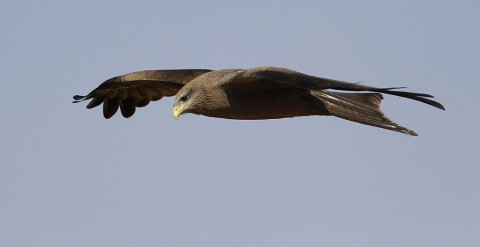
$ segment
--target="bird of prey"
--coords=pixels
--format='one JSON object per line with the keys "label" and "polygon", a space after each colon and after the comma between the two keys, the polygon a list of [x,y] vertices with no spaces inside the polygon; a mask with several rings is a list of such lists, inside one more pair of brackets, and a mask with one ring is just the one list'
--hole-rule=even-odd
{"label": "bird of prey", "polygon": [[100,85],[86,96],[74,95],[74,103],[92,99],[86,107],[90,109],[103,104],[103,114],[106,119],[110,118],[120,109],[123,116],[127,119],[134,114],[137,107],[145,107],[151,101],[156,101],[164,97],[175,96],[173,112],[175,119],[185,113],[199,114],[210,117],[243,120],[260,120],[319,115],[329,115],[360,123],[416,136],[415,132],[399,125],[387,118],[380,109],[380,105],[383,98],[382,93],[408,98],[422,102],[443,110],[445,109],[440,103],[430,100],[434,97],[428,94],[399,91],[400,87],[394,88],[380,88],[318,77],[305,74],[284,68],[263,66],[247,69],[209,70],[203,69],[163,70],[152,70],[140,71],[111,78]]}

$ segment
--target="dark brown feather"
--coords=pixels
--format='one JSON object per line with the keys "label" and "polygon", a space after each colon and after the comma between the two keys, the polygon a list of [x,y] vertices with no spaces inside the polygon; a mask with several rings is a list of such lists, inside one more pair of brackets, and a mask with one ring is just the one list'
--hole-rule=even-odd
{"label": "dark brown feather", "polygon": [[104,100],[100,98],[93,98],[90,102],[86,107],[87,109],[91,109],[98,106],[103,103]]}
{"label": "dark brown feather", "polygon": [[120,102],[120,109],[123,117],[128,118],[132,116],[135,112],[136,109],[135,105],[135,101],[128,99],[127,100],[121,101]]}
{"label": "dark brown feather", "polygon": [[118,110],[120,101],[119,101],[112,99],[105,99],[103,106],[103,114],[106,119],[108,119],[112,117]]}

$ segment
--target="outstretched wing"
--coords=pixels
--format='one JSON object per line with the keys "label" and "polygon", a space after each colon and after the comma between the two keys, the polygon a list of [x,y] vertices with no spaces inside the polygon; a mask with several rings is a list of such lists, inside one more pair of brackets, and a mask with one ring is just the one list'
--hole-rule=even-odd
{"label": "outstretched wing", "polygon": [[376,92],[394,95],[419,101],[433,106],[440,109],[445,110],[445,108],[439,103],[427,98],[432,98],[434,97],[428,94],[399,91],[394,90],[402,88],[380,88],[372,87],[356,83],[351,83],[307,75],[292,70],[275,67],[257,67],[239,72],[233,77],[229,78],[230,83],[233,81],[240,79],[256,79],[267,80],[279,83],[293,87],[311,90],[319,90],[330,89],[346,91],[365,91]]}
{"label": "outstretched wing", "polygon": [[[258,67],[238,72],[225,77],[218,84],[231,94],[234,100],[236,95],[248,92],[259,94],[264,106],[249,107],[247,102],[242,102],[241,106],[246,105],[243,112],[247,112],[252,109],[268,109],[268,113],[261,116],[264,119],[289,116],[322,115],[333,115],[344,119],[412,135],[417,135],[415,132],[399,125],[387,118],[380,109],[380,103],[383,98],[380,93],[390,94],[415,100],[431,105],[440,109],[445,109],[440,103],[432,100],[433,96],[427,94],[398,91],[394,90],[400,88],[379,88],[367,86],[356,83],[350,83],[307,75],[294,71],[282,68],[270,67]],[[328,91],[328,89],[347,91],[354,91],[354,93],[341,93]],[[355,93],[359,91],[367,91],[370,93]]]}
{"label": "outstretched wing", "polygon": [[183,70],[150,70],[134,72],[129,74],[114,77],[104,82],[86,96],[75,95],[73,103],[76,103],[87,100],[92,99],[86,107],[89,109],[96,107],[103,103],[103,116],[108,119],[113,116],[120,107],[122,115],[126,118],[130,117],[135,113],[136,107],[143,107],[149,104],[150,101],[156,101],[166,96],[173,96],[186,84],[195,78],[201,75],[213,71],[204,69],[187,69]]}

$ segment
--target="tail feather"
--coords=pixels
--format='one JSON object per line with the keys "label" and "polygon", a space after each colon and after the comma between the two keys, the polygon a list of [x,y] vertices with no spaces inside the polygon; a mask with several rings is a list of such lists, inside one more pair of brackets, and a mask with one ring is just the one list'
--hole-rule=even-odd
{"label": "tail feather", "polygon": [[325,91],[313,91],[312,94],[322,100],[330,114],[337,117],[356,122],[395,131],[414,136],[418,136],[415,132],[399,125],[386,117],[380,109],[381,100],[384,98],[380,93],[344,93]]}

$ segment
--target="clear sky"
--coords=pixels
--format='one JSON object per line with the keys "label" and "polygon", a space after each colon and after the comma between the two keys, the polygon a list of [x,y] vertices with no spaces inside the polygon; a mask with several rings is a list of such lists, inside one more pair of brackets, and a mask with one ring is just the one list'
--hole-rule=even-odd
{"label": "clear sky", "polygon": [[[0,63],[2,78],[0,145],[0,246],[96,247],[115,246],[277,246],[387,246],[391,247],[442,246],[480,246],[480,145],[478,100],[480,71],[480,1],[89,1],[4,1],[0,1]],[[119,114],[109,120],[102,118],[101,109],[87,110],[84,104],[71,104],[73,94],[85,94],[110,77],[139,70],[185,68],[248,68],[263,65],[282,66],[313,75],[383,87],[407,86],[410,91],[430,93],[448,109],[443,111],[415,101],[386,95],[382,108],[391,119],[421,135],[414,137],[330,117],[310,117],[264,121],[236,121],[186,115],[175,121],[172,115],[173,100],[169,98],[140,109],[131,119],[123,119]]]}

